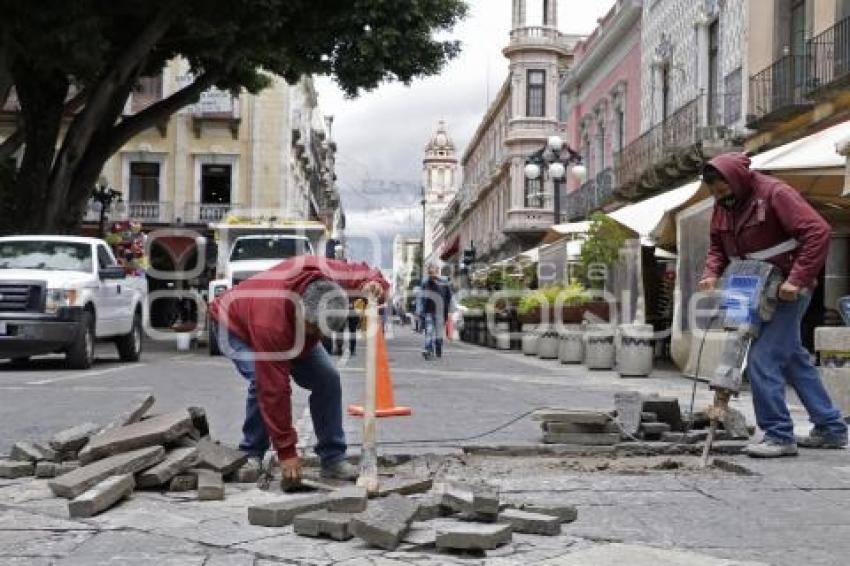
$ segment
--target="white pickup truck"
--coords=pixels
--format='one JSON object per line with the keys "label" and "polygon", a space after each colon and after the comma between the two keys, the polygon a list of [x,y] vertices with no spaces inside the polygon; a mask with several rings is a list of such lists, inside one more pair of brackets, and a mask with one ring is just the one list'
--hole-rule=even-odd
{"label": "white pickup truck", "polygon": [[110,340],[115,342],[121,361],[134,362],[140,358],[142,347],[143,317],[147,285],[145,277],[127,277],[105,241],[94,238],[38,235],[26,236],[0,237],[0,356],[21,364],[32,356],[60,352],[65,353],[66,365],[73,369],[88,369],[94,361],[96,340]]}

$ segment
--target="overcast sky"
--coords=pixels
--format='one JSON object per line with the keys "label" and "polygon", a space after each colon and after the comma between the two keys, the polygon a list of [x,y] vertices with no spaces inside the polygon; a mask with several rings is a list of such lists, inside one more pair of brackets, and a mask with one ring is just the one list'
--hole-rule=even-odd
{"label": "overcast sky", "polygon": [[[337,170],[341,194],[350,227],[357,230],[375,226],[376,215],[386,216],[381,232],[418,232],[410,221],[421,222],[416,212],[424,147],[439,120],[445,120],[460,155],[507,75],[507,60],[500,51],[508,42],[511,23],[511,0],[470,0],[470,15],[450,34],[462,42],[462,53],[437,76],[414,82],[409,88],[399,84],[387,84],[354,100],[347,100],[329,78],[318,78],[319,100],[323,113],[335,115],[334,135],[339,147]],[[559,0],[559,27],[566,33],[590,34],[596,26],[596,21],[610,9],[615,0]],[[372,195],[363,194],[362,186],[374,180],[398,182],[406,194],[394,196],[383,190]],[[535,0],[529,0],[529,17],[540,17],[534,10]]]}

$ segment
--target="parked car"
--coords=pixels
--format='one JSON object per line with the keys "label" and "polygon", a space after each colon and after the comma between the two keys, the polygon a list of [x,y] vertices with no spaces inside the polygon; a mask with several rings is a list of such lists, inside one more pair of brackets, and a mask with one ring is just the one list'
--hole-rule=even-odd
{"label": "parked car", "polygon": [[143,316],[147,285],[144,277],[127,277],[106,242],[96,238],[33,235],[28,236],[0,237],[0,358],[7,358],[16,363],[26,362],[31,356],[64,352],[67,366],[73,369],[88,369],[94,361],[96,340],[107,340],[115,342],[121,361],[138,362],[142,349]]}

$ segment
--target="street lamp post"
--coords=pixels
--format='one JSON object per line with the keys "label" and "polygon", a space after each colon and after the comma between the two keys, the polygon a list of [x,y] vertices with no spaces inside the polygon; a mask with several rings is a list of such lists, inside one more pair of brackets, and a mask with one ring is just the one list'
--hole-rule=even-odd
{"label": "street lamp post", "polygon": [[117,199],[119,205],[123,206],[123,202],[121,192],[114,189],[109,186],[108,182],[100,181],[95,187],[92,192],[91,197],[94,201],[100,203],[99,230],[98,235],[103,236],[107,210],[111,207],[113,201]]}
{"label": "street lamp post", "polygon": [[426,231],[426,206],[425,189],[423,185],[421,188],[421,199],[420,203],[422,207],[422,234],[420,252],[420,281],[425,279],[425,258],[424,254]]}
{"label": "street lamp post", "polygon": [[555,182],[554,193],[554,224],[559,224],[561,215],[560,190],[557,184],[565,179],[568,169],[582,183],[587,179],[587,168],[583,165],[581,156],[567,144],[557,134],[549,137],[543,148],[532,154],[527,158],[524,173],[526,177],[531,180],[548,177]]}

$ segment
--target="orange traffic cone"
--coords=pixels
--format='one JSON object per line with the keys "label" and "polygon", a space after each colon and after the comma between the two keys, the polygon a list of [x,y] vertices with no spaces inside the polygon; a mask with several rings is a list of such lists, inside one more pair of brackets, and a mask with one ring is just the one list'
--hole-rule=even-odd
{"label": "orange traffic cone", "polygon": [[[376,413],[377,417],[409,416],[413,413],[410,407],[395,407],[392,382],[383,331],[379,326],[376,333]],[[361,417],[364,413],[364,407],[355,405],[349,405],[348,410],[349,415]]]}

